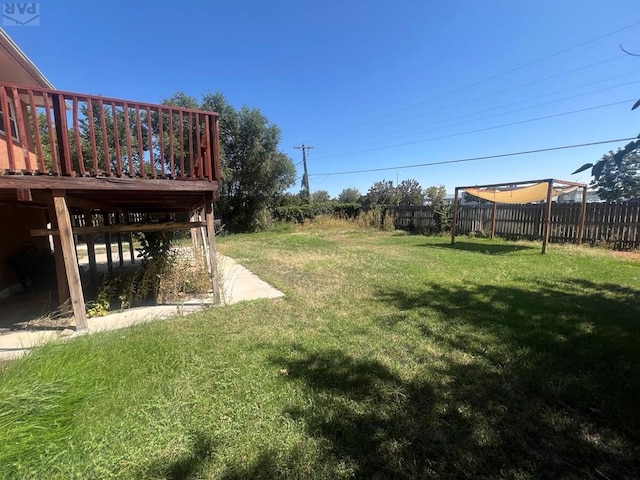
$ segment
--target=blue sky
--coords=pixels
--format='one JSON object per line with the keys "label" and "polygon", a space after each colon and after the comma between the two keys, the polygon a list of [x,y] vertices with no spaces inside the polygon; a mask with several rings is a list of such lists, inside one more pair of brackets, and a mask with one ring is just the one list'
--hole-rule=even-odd
{"label": "blue sky", "polygon": [[[410,168],[406,166],[631,137],[640,132],[640,111],[629,111],[640,92],[640,58],[623,54],[618,45],[640,54],[640,11],[637,0],[581,1],[514,0],[368,1],[208,0],[136,2],[115,0],[98,2],[68,0],[40,2],[41,15],[38,27],[5,27],[6,31],[59,89],[158,103],[178,90],[197,97],[210,91],[221,91],[233,105],[257,107],[282,130],[281,149],[299,163],[302,154],[293,147],[302,143],[313,145],[308,160],[311,190],[325,189],[335,196],[344,188],[355,187],[364,193],[375,181],[414,178],[424,186],[444,184],[450,193],[455,186],[550,178],[589,182],[588,172],[571,176],[577,167],[626,142],[487,160]],[[389,171],[336,175],[329,173],[390,167]]]}

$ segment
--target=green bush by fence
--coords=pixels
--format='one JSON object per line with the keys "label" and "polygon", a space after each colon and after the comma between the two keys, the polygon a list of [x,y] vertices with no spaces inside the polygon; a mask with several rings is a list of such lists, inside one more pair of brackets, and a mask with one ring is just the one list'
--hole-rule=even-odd
{"label": "green bush by fence", "polygon": [[344,218],[353,219],[359,215],[361,207],[358,203],[342,203],[330,201],[331,202],[323,202],[300,205],[278,207],[273,210],[273,216],[275,220],[285,222],[302,223],[306,220],[310,220],[320,215],[329,215]]}

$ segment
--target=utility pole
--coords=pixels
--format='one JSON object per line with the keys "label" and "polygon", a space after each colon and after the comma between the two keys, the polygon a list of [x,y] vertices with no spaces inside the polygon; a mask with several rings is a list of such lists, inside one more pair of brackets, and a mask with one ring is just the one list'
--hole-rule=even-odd
{"label": "utility pole", "polygon": [[315,147],[302,144],[302,145],[298,146],[294,146],[294,148],[302,150],[303,158],[304,173],[303,177],[302,182],[303,187],[306,191],[308,198],[310,197],[310,191],[307,166],[306,158],[306,154],[307,150],[313,149]]}

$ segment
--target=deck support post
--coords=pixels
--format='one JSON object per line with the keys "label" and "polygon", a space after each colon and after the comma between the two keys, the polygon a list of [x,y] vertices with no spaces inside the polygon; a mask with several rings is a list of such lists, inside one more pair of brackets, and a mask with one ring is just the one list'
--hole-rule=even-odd
{"label": "deck support post", "polygon": [[451,231],[451,245],[455,244],[456,229],[458,212],[458,195],[459,189],[455,188],[452,220]]}
{"label": "deck support post", "polygon": [[59,231],[60,231],[59,240],[60,240],[66,275],[76,327],[78,331],[83,331],[87,330],[87,321],[85,311],[85,306],[76,252],[74,246],[71,221],[67,204],[65,192],[63,191],[53,190],[53,197],[54,208]]}
{"label": "deck support post", "polygon": [[542,250],[541,254],[545,254],[550,237],[551,223],[551,210],[552,202],[553,182],[553,178],[548,181],[548,188],[545,209],[545,223]]}
{"label": "deck support post", "polygon": [[[130,259],[132,265],[135,264],[135,250],[133,240],[133,234],[132,232],[128,232],[127,239],[129,247]],[[127,222],[130,223],[132,222],[132,216],[130,212],[126,213],[127,218]]]}
{"label": "deck support post", "polygon": [[209,262],[211,273],[213,301],[216,305],[221,303],[220,288],[217,261],[214,217],[213,202],[213,197],[212,193],[207,193],[205,196],[205,214],[209,256]]}
{"label": "deck support post", "polygon": [[[49,237],[53,242],[54,256],[56,271],[56,278],[58,301],[58,305],[65,314],[71,308],[63,308],[64,305],[70,297],[66,274],[65,271],[65,266],[61,243],[59,235],[53,235]],[[49,208],[49,215],[52,229],[58,229],[58,222],[53,202],[52,199]]]}
{"label": "deck support post", "polygon": [[[86,236],[87,252],[89,264],[89,273],[91,284],[98,287],[98,280],[97,265],[95,251],[95,245],[94,236],[90,234]],[[93,226],[91,210],[87,208],[83,211],[85,227],[86,226],[90,227]]]}
{"label": "deck support post", "polygon": [[[111,235],[108,233],[104,233],[104,239],[106,248],[107,266],[107,270],[109,274],[113,274],[113,261],[111,247]],[[106,212],[108,213],[103,213],[103,218],[104,226],[110,226],[110,213]]]}
{"label": "deck support post", "polygon": [[[195,227],[190,229],[190,234],[192,242],[192,246],[194,258],[194,260],[197,264],[201,264],[202,250],[201,227]],[[192,222],[198,222],[201,220],[200,215],[200,208],[193,210],[190,220]]]}
{"label": "deck support post", "polygon": [[[119,265],[121,268],[124,267],[123,248],[123,244],[122,233],[117,233],[117,242],[119,261]],[[119,212],[115,214],[116,224],[121,224],[121,219],[120,214]]]}

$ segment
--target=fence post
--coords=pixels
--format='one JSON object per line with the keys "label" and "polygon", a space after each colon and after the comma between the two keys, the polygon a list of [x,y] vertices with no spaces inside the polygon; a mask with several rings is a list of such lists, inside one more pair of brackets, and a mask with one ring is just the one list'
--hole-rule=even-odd
{"label": "fence post", "polygon": [[453,215],[451,229],[451,245],[455,244],[456,227],[458,211],[458,189],[456,186],[455,191],[454,198]]}
{"label": "fence post", "polygon": [[495,235],[496,227],[496,222],[497,206],[497,202],[493,202],[492,205],[491,229],[491,231],[490,238],[493,239]]}
{"label": "fence post", "polygon": [[585,220],[586,216],[587,192],[587,188],[586,184],[583,188],[582,202],[578,229],[577,236],[577,245],[579,246],[581,245],[584,233]]}
{"label": "fence post", "polygon": [[546,253],[547,244],[548,244],[550,236],[551,218],[551,207],[553,184],[553,178],[548,181],[548,189],[546,202],[545,217],[545,226],[543,242],[542,251],[541,253]]}

